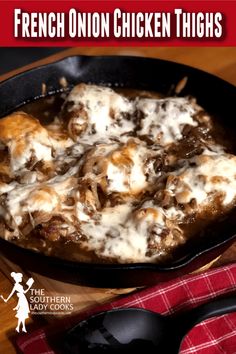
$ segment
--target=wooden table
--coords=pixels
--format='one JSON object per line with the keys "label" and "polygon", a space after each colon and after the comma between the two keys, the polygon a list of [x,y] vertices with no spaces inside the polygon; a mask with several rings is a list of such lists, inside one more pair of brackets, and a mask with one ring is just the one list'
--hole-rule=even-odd
{"label": "wooden table", "polygon": [[[162,48],[130,48],[126,47],[118,48],[75,48],[69,49],[33,64],[2,76],[0,80],[5,79],[23,70],[70,55],[77,54],[100,55],[114,55],[118,54],[131,55],[138,55],[150,57],[154,57],[171,60],[178,62],[187,64],[204,70],[217,75],[235,85],[236,85],[236,48]],[[0,301],[0,352],[8,354],[16,353],[14,342],[16,335],[15,328],[16,324],[16,320],[11,310],[16,306],[16,299],[12,299],[7,303]],[[232,261],[236,261],[236,242],[221,258],[215,265],[225,264]],[[12,286],[11,282],[0,271],[0,293],[5,296],[10,293]],[[41,325],[46,320],[38,316],[35,318],[31,318],[27,328],[29,333],[34,328]],[[98,291],[97,296],[100,296]]]}

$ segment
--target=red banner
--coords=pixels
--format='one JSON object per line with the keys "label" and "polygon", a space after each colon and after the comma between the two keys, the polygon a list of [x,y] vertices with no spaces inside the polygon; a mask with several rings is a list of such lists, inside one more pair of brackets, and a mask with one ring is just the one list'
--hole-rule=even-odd
{"label": "red banner", "polygon": [[236,46],[236,1],[134,1],[123,1],[105,0],[103,1],[0,1],[0,46],[103,46],[225,46]]}

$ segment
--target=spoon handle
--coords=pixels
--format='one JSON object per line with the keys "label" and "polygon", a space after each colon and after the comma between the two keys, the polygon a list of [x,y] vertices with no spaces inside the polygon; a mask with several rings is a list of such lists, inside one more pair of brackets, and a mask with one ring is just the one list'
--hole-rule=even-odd
{"label": "spoon handle", "polygon": [[175,320],[178,324],[178,326],[181,326],[181,331],[184,336],[187,332],[197,324],[203,321],[212,317],[218,316],[236,311],[236,294],[232,294],[226,297],[214,299],[207,303],[199,306],[185,313],[176,316]]}

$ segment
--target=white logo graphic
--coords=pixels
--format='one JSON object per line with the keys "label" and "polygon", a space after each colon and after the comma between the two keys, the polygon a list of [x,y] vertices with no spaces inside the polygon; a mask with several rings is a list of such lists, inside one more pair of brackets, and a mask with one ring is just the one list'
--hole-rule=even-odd
{"label": "white logo graphic", "polygon": [[21,283],[23,277],[22,273],[18,273],[12,272],[10,276],[14,279],[15,283],[11,292],[7,298],[5,299],[1,294],[1,298],[6,302],[16,293],[18,297],[18,303],[16,307],[12,310],[16,310],[17,312],[15,317],[18,318],[18,323],[16,329],[17,332],[21,331],[20,330],[20,326],[22,323],[22,330],[23,332],[27,332],[25,326],[25,321],[29,316],[30,310],[28,301],[25,295],[29,290],[33,284],[34,282],[33,278],[29,278],[26,284],[28,287],[25,291]]}

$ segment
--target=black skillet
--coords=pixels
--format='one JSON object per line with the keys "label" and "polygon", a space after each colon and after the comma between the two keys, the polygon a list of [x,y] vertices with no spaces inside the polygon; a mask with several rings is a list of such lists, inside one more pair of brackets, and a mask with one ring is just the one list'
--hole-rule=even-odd
{"label": "black skillet", "polygon": [[197,324],[207,319],[236,311],[236,295],[231,295],[224,298],[211,300],[210,302],[199,306],[186,312],[175,315],[164,316],[153,312],[138,308],[130,308],[107,311],[93,316],[88,319],[81,322],[67,332],[63,341],[64,347],[64,352],[68,354],[129,353],[136,352],[141,353],[146,352],[150,354],[178,354],[181,343],[185,335]]}
{"label": "black skillet", "polygon": [[[121,87],[152,90],[166,94],[173,94],[173,88],[183,77],[188,76],[187,84],[180,95],[191,95],[197,98],[199,104],[211,113],[217,115],[224,125],[232,131],[236,130],[236,120],[231,118],[236,115],[236,88],[230,84],[214,76],[187,66],[163,60],[135,57],[113,56],[94,57],[84,56],[75,56],[22,73],[1,83],[0,84],[0,118],[21,106],[42,96],[42,82],[46,88],[46,95],[50,95],[63,90],[60,84],[62,76],[67,79],[69,89],[79,82],[91,83]],[[64,281],[103,287],[128,287],[149,285],[188,273],[206,264],[218,256],[230,246],[235,238],[236,228],[234,222],[220,225],[218,234],[206,236],[203,240],[199,238],[193,243],[186,244],[181,255],[177,256],[174,261],[163,266],[154,264],[116,264],[112,265],[100,264],[88,264],[67,261],[57,258],[45,256],[29,250],[23,249],[7,241],[0,239],[0,251],[13,261],[18,263],[28,269]]]}

